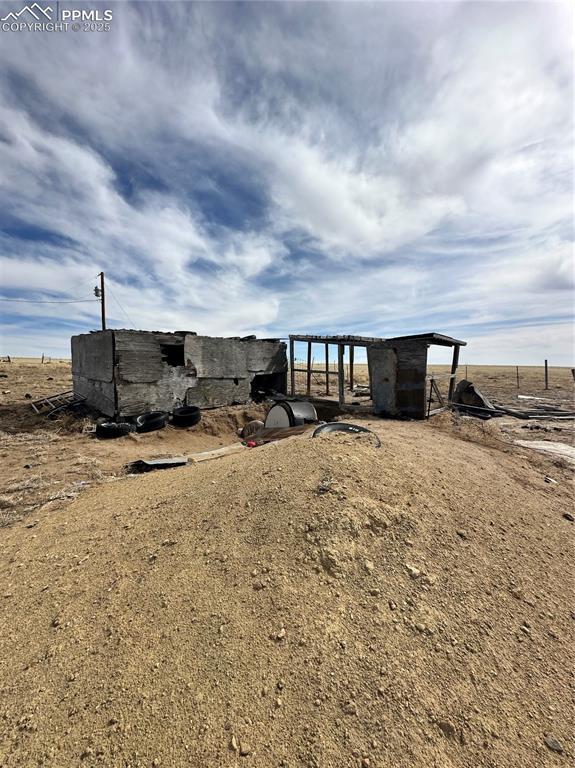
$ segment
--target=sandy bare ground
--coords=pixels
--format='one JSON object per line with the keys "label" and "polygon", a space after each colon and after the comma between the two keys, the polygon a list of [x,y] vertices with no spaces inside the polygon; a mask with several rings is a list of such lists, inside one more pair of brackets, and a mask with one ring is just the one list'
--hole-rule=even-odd
{"label": "sandy bare ground", "polygon": [[[0,764],[4,766],[247,766],[397,768],[536,768],[571,764],[573,720],[569,690],[573,671],[572,537],[570,472],[560,460],[549,460],[509,444],[494,424],[453,423],[447,413],[431,424],[374,421],[383,446],[346,436],[304,437],[251,450],[214,462],[96,485],[67,505],[56,505],[3,529],[0,581],[4,631],[0,634]],[[550,485],[544,478],[552,473],[559,482]]]}
{"label": "sandy bare ground", "polygon": [[69,361],[40,364],[40,360],[20,359],[10,364],[0,364],[1,386],[4,391],[0,405],[0,458],[2,462],[0,481],[0,527],[44,507],[53,508],[74,498],[89,486],[114,479],[125,474],[125,465],[137,459],[186,454],[217,448],[237,441],[237,429],[251,419],[261,417],[263,411],[260,406],[234,407],[205,412],[201,424],[191,429],[179,429],[169,426],[162,430],[147,434],[133,434],[121,439],[101,441],[85,431],[93,429],[93,420],[64,416],[54,422],[33,412],[26,394],[31,394],[33,399],[70,389],[72,385]]}
{"label": "sandy bare ground", "polygon": [[[251,418],[261,417],[263,409],[257,406],[228,408],[204,413],[202,424],[189,430],[169,428],[145,435],[133,435],[119,440],[101,441],[82,431],[93,428],[93,422],[64,417],[54,422],[34,414],[26,394],[35,399],[71,388],[70,361],[54,361],[41,365],[39,359],[19,359],[11,363],[0,363],[0,390],[0,456],[3,471],[0,476],[0,526],[34,513],[46,504],[51,508],[68,502],[89,486],[124,476],[124,466],[135,459],[185,454],[216,448],[236,441],[238,428]],[[520,369],[521,394],[546,397],[565,407],[573,407],[573,380],[569,369],[550,369],[550,391],[542,390],[542,369]],[[533,439],[573,442],[573,423],[526,423],[513,419],[505,419],[498,422],[507,439]],[[518,400],[514,368],[493,367],[473,368],[473,379],[488,395],[517,406],[530,402]],[[355,366],[358,382],[367,381],[367,366]]]}

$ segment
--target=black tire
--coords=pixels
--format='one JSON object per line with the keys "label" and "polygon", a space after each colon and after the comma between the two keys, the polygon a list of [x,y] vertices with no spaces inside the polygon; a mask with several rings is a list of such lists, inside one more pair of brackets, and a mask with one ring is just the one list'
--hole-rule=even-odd
{"label": "black tire", "polygon": [[136,431],[139,433],[144,433],[154,431],[165,427],[167,422],[168,414],[162,411],[151,411],[137,416],[135,421],[136,425]]}
{"label": "black tire", "polygon": [[135,431],[134,425],[123,422],[118,423],[112,422],[105,422],[96,425],[96,436],[99,438],[116,438],[124,436]]}
{"label": "black tire", "polygon": [[173,426],[186,427],[194,426],[199,423],[201,419],[201,412],[199,407],[195,406],[184,406],[173,409],[172,422]]}

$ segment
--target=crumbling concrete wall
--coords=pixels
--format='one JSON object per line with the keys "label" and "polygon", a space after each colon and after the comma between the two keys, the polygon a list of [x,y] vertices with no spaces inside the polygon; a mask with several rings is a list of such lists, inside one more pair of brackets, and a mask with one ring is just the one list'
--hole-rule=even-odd
{"label": "crumbling concrete wall", "polygon": [[114,379],[114,346],[113,331],[103,331],[98,333],[73,336],[71,340],[73,388],[74,392],[85,397],[91,406],[105,414],[112,415],[115,411],[116,405]]}
{"label": "crumbling concrete wall", "polygon": [[255,381],[262,388],[271,387],[280,392],[286,392],[287,370],[286,345],[276,340],[207,337],[185,332],[175,334],[152,332],[119,330],[80,335],[72,338],[72,352],[75,390],[86,396],[89,404],[108,415],[133,416],[149,410],[171,410],[179,403],[210,407],[248,402]]}
{"label": "crumbling concrete wall", "polygon": [[273,340],[266,340],[210,337],[206,336],[187,336],[185,340],[185,354],[186,364],[195,372],[196,378],[191,384],[186,397],[187,403],[205,407],[247,402],[250,397],[253,379],[257,376],[279,373],[283,375],[283,386],[276,387],[279,391],[286,392],[287,369],[286,344]]}
{"label": "crumbling concrete wall", "polygon": [[[185,335],[181,334],[169,334],[135,331],[115,331],[115,381],[117,396],[117,413],[123,416],[134,416],[150,410],[160,410],[171,411],[177,403],[185,404],[188,389],[195,383],[195,373],[192,367],[185,365],[184,352]],[[171,364],[167,359],[167,353],[173,350],[180,351],[182,365]]]}

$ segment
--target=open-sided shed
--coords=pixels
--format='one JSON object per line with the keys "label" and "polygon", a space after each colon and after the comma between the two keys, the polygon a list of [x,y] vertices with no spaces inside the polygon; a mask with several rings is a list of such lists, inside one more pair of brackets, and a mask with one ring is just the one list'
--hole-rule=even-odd
{"label": "open-sided shed", "polygon": [[[357,347],[365,348],[367,352],[371,397],[374,413],[381,415],[424,418],[426,414],[427,368],[427,353],[429,346],[434,345],[453,347],[453,352],[448,395],[448,401],[452,397],[459,357],[459,350],[466,342],[438,333],[420,334],[389,338],[346,335],[290,335],[290,394],[296,394],[295,376],[296,372],[306,373],[306,395],[310,397],[312,376],[325,376],[325,393],[330,395],[330,377],[337,377],[338,402],[341,407],[345,404],[346,384],[352,391],[354,387],[354,352]],[[307,346],[307,364],[305,368],[297,368],[295,361],[295,342],[304,342]],[[324,345],[325,369],[313,368],[312,348],[314,344]],[[329,362],[329,351],[331,346],[337,346],[337,370],[331,370]],[[346,383],[344,359],[346,346],[349,350],[348,379]]]}

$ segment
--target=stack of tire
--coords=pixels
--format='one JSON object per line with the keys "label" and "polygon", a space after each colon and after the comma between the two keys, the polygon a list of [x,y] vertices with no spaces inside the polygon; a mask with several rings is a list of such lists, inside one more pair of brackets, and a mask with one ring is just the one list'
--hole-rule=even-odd
{"label": "stack of tire", "polygon": [[[96,425],[96,437],[105,439],[121,437],[133,432],[144,433],[155,431],[166,426],[170,415],[163,411],[150,411],[137,416],[133,425],[127,422],[105,422]],[[201,419],[201,410],[195,406],[184,406],[173,409],[171,424],[177,427],[191,427],[199,423]]]}

